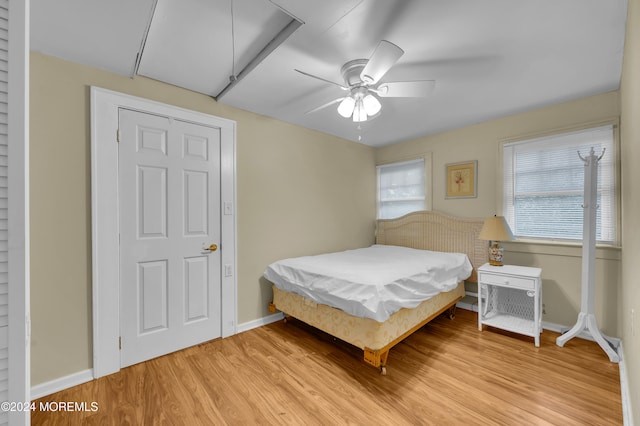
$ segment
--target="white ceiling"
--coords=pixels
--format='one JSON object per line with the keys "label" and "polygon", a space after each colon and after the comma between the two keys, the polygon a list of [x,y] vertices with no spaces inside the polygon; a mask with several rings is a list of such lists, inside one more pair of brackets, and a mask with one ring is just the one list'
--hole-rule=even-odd
{"label": "white ceiling", "polygon": [[[31,40],[32,50],[128,76],[139,74],[215,97],[229,84],[231,75],[238,76],[249,63],[294,18],[304,23],[222,96],[219,102],[272,117],[373,146],[382,146],[557,103],[618,89],[620,83],[627,0],[539,0],[530,2],[507,0],[194,0],[31,0]],[[306,112],[345,94],[339,87],[294,72],[296,68],[343,85],[340,68],[348,60],[369,57],[382,38],[396,44],[406,52],[382,81],[437,80],[434,92],[426,98],[383,98],[381,115],[360,125],[338,115],[334,106],[311,113]]]}

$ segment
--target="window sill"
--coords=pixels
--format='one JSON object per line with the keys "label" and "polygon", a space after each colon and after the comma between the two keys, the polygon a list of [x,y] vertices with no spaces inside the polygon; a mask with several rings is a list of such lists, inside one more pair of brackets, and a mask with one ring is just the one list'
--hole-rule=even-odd
{"label": "window sill", "polygon": [[[582,244],[563,241],[546,241],[526,239],[520,239],[501,243],[507,252],[562,256],[577,257],[582,257]],[[596,245],[596,259],[621,260],[621,247],[617,246],[603,245]]]}

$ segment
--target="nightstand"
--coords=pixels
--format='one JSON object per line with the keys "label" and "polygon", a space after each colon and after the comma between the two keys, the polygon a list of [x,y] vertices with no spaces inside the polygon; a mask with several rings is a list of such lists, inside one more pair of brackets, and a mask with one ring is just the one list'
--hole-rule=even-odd
{"label": "nightstand", "polygon": [[541,268],[526,267],[512,265],[492,266],[487,263],[478,268],[478,324],[479,330],[483,331],[483,324],[525,335],[534,337],[536,347],[540,346],[542,303]]}

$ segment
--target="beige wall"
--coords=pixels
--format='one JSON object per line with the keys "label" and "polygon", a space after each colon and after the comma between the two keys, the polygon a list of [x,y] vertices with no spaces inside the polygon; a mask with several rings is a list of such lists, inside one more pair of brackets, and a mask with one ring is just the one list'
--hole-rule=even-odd
{"label": "beige wall", "polygon": [[[612,92],[490,121],[378,149],[376,153],[376,163],[383,163],[398,159],[407,159],[430,152],[432,159],[432,201],[433,209],[460,216],[475,217],[485,217],[500,213],[501,192],[498,186],[501,168],[499,149],[501,142],[522,136],[544,133],[579,126],[585,123],[618,118],[620,113],[619,92]],[[558,325],[571,326],[575,323],[580,310],[581,298],[580,282],[581,278],[581,251],[580,246],[521,243],[505,243],[505,261],[516,264],[541,267],[543,271],[543,298],[544,308],[543,321]],[[615,336],[619,335],[617,307],[619,303],[620,284],[620,250],[599,248],[597,252],[596,275],[596,314],[600,327],[605,333]],[[478,197],[470,199],[444,199],[444,164],[478,159]]]}
{"label": "beige wall", "polygon": [[636,269],[640,256],[640,191],[636,186],[640,179],[640,168],[637,163],[640,158],[640,81],[638,77],[640,73],[640,0],[629,0],[623,71],[621,86],[621,125],[622,157],[622,192],[623,196],[622,215],[624,231],[623,242],[621,303],[619,308],[621,335],[623,341],[624,355],[630,394],[634,396],[631,402],[634,420],[633,424],[640,425],[640,351],[640,288]]}
{"label": "beige wall", "polygon": [[268,263],[282,257],[336,250],[366,245],[373,242],[375,211],[375,173],[373,148],[368,147],[219,104],[209,97],[144,78],[131,79],[32,52],[31,57],[31,165],[31,240],[32,384],[38,384],[92,368],[90,157],[89,86],[93,85],[230,119],[237,121],[238,302],[238,321],[242,323],[266,316],[272,290],[259,278]]}

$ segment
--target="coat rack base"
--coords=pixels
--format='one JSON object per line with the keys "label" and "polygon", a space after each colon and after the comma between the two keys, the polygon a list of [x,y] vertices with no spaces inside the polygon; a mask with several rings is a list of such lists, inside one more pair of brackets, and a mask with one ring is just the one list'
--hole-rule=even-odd
{"label": "coat rack base", "polygon": [[609,337],[602,334],[598,327],[594,314],[588,314],[584,312],[579,313],[577,322],[571,329],[557,338],[556,343],[558,346],[563,347],[565,343],[576,336],[583,331],[588,331],[591,336],[595,340],[608,356],[611,362],[618,363],[620,360],[619,356],[616,350],[618,346],[617,340]]}

